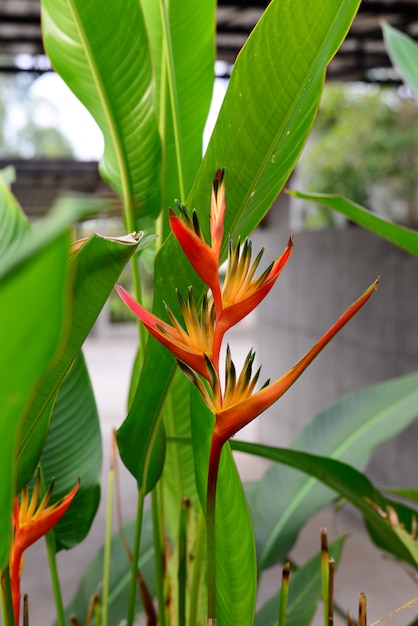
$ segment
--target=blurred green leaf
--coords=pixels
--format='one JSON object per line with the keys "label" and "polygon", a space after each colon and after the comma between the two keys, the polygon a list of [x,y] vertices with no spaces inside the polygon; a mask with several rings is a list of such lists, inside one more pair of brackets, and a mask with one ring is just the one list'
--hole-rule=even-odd
{"label": "blurred green leaf", "polygon": [[297,192],[292,190],[289,194],[302,199],[314,201],[321,205],[339,212],[347,217],[354,222],[376,234],[409,253],[418,257],[418,232],[396,224],[394,224],[385,219],[380,217],[361,206],[339,196]]}
{"label": "blurred green leaf", "polygon": [[323,457],[288,449],[277,448],[233,440],[232,445],[233,449],[263,457],[292,467],[313,476],[331,488],[350,502],[363,514],[374,539],[378,546],[417,568],[416,554],[409,550],[402,540],[394,531],[380,512],[388,513],[388,506],[395,510],[399,520],[407,530],[411,529],[416,512],[404,506],[384,498],[381,494],[364,475],[348,465],[327,457]]}
{"label": "blurred green leaf", "polygon": [[70,263],[74,278],[71,294],[73,310],[73,321],[67,337],[63,356],[46,373],[33,399],[23,423],[18,454],[18,482],[20,490],[30,478],[34,471],[44,444],[55,399],[60,385],[70,369],[122,270],[136,249],[137,241],[133,238],[109,238],[93,235],[72,255]]}
{"label": "blurred green leaf", "polygon": [[57,502],[73,488],[79,477],[80,487],[70,507],[62,519],[53,530],[55,537],[57,551],[63,548],[67,549],[80,542],[87,534],[98,508],[100,497],[100,484],[102,453],[101,434],[95,399],[82,352],[79,353],[74,364],[61,386],[53,413],[47,440],[40,462],[46,486],[54,480],[54,489],[50,502]]}
{"label": "blurred green leaf", "polygon": [[387,23],[383,23],[382,27],[386,46],[393,63],[399,70],[404,80],[411,88],[418,99],[418,45],[412,38],[396,29]]}
{"label": "blurred green leaf", "polygon": [[[289,581],[289,589],[288,606],[286,622],[287,626],[309,626],[311,623],[322,593],[321,570],[321,554],[318,553],[296,571],[291,573]],[[254,626],[276,626],[278,614],[279,597],[277,593],[265,603],[257,612]],[[337,567],[338,565],[346,537],[342,537],[328,545],[330,555],[334,560]]]}
{"label": "blurred green leaf", "polygon": [[[380,443],[397,434],[416,418],[418,410],[418,374],[414,373],[365,388],[342,397],[314,417],[297,435],[291,445],[292,449],[318,454],[346,462],[359,470],[363,470],[374,448]],[[260,570],[272,565],[288,554],[303,526],[311,516],[331,502],[335,497],[334,493],[316,480],[281,464],[273,464],[248,495],[255,529]]]}
{"label": "blurred green leaf", "polygon": [[[155,88],[148,39],[140,4],[137,0],[109,1],[100,4],[93,0],[42,0],[42,13],[43,35],[46,51],[55,69],[93,116],[103,133],[105,141],[105,151],[100,167],[104,179],[123,197],[126,211],[130,214],[129,228],[142,229],[159,214],[161,203],[161,151],[155,105]],[[117,26],[123,24],[123,37]]]}

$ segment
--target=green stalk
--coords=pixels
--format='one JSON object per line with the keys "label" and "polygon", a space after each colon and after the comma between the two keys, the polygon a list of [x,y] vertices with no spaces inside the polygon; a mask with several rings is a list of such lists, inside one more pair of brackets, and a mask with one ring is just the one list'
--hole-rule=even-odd
{"label": "green stalk", "polygon": [[101,622],[102,626],[107,626],[108,622],[108,612],[110,581],[110,565],[111,559],[112,537],[113,498],[115,474],[115,438],[112,436],[110,459],[110,465],[108,475],[107,504],[104,553],[103,576],[102,607],[102,617]]}
{"label": "green stalk", "polygon": [[13,602],[12,597],[10,579],[10,573],[9,568],[7,565],[1,573],[1,604],[2,622],[3,626],[15,626],[14,623]]}
{"label": "green stalk", "polygon": [[290,570],[290,563],[288,562],[283,566],[281,586],[279,597],[279,605],[278,626],[285,626],[286,624],[287,613],[288,597],[289,584]]}
{"label": "green stalk", "polygon": [[186,626],[186,609],[187,565],[187,510],[190,505],[190,501],[184,500],[181,507],[180,513],[179,536],[179,552],[178,575],[178,626]]}
{"label": "green stalk", "polygon": [[137,579],[138,564],[140,548],[140,540],[141,536],[143,512],[145,493],[145,487],[141,486],[138,489],[138,499],[135,534],[132,556],[131,571],[129,594],[127,617],[127,626],[133,626],[135,615]]}
{"label": "green stalk", "polygon": [[216,521],[215,517],[216,507],[216,489],[220,458],[222,450],[223,444],[214,433],[212,440],[210,455],[208,477],[206,518],[207,522],[207,573],[208,597],[207,626],[216,626],[216,555],[215,551],[216,545]]}
{"label": "green stalk", "polygon": [[334,620],[334,582],[335,564],[334,560],[331,556],[329,559],[329,568],[328,601],[328,626],[333,626]]}
{"label": "green stalk", "polygon": [[55,602],[58,626],[66,626],[66,620],[60,583],[56,559],[56,544],[54,531],[53,529],[45,535],[45,541],[47,550],[48,560],[54,597]]}
{"label": "green stalk", "polygon": [[189,613],[189,622],[188,626],[195,626],[197,622],[197,617],[199,594],[200,587],[203,556],[204,539],[205,533],[205,518],[202,508],[200,508],[197,524],[197,530],[196,534],[194,555],[190,594]]}
{"label": "green stalk", "polygon": [[163,582],[164,582],[164,545],[162,540],[163,534],[161,531],[161,518],[159,506],[158,489],[159,489],[158,485],[151,491],[151,501],[153,528],[154,558],[155,570],[156,591],[159,619],[159,626],[166,626],[165,613],[165,598]]}
{"label": "green stalk", "polygon": [[322,584],[323,607],[324,617],[324,626],[327,626],[328,622],[328,615],[329,593],[329,556],[328,547],[327,532],[326,528],[321,528],[320,532],[321,534],[321,562]]}
{"label": "green stalk", "polygon": [[180,196],[183,201],[185,198],[185,190],[183,164],[183,156],[181,130],[179,107],[174,64],[174,59],[168,13],[165,0],[160,0],[160,8],[163,38],[163,51],[166,61],[167,78],[171,105],[176,156],[179,181]]}

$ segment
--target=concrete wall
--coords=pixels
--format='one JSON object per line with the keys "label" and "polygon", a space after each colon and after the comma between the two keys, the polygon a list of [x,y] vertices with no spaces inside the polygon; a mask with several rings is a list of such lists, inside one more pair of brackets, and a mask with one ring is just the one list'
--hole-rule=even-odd
{"label": "concrete wall", "polygon": [[[259,309],[257,320],[257,357],[263,365],[261,380],[277,378],[296,362],[322,335],[347,307],[380,275],[381,283],[370,301],[327,347],[282,399],[258,420],[258,437],[262,442],[278,445],[288,445],[301,426],[320,410],[343,394],[376,382],[418,370],[418,260],[360,228],[349,226],[343,229],[333,229],[317,232],[302,232],[294,235],[295,251],[272,291]],[[393,441],[381,445],[375,453],[368,470],[370,476],[381,484],[401,484],[418,487],[418,420]],[[273,223],[257,231],[252,238],[255,252],[263,245],[267,248],[263,266],[281,253],[289,233],[282,220],[279,228]]]}

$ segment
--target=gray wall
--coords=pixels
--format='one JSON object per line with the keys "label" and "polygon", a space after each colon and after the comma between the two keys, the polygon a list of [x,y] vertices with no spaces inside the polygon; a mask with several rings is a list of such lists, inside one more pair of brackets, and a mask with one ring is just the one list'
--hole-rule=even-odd
{"label": "gray wall", "polygon": [[[349,226],[343,229],[333,229],[316,232],[302,232],[294,235],[294,253],[272,291],[257,312],[257,353],[259,362],[263,363],[261,381],[270,376],[272,380],[283,374],[314,344],[348,306],[380,275],[381,283],[370,301],[325,349],[303,375],[278,403],[258,419],[258,438],[263,442],[275,445],[287,445],[302,425],[321,409],[344,394],[370,384],[413,371],[418,369],[418,260],[362,229]],[[375,453],[368,470],[370,476],[381,484],[401,484],[418,487],[418,420],[392,442],[381,445]],[[252,238],[255,253],[262,245],[266,247],[264,265],[280,254],[287,241],[288,233],[282,222],[279,229],[274,223],[257,231]]]}

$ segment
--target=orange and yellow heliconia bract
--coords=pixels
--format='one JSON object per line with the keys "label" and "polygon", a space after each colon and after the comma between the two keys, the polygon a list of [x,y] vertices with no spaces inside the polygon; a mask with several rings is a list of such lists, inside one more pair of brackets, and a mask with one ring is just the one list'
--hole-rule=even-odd
{"label": "orange and yellow heliconia bract", "polygon": [[[223,388],[219,378],[219,358],[222,342],[226,332],[255,309],[270,291],[292,254],[293,242],[291,237],[280,257],[263,272],[256,277],[263,251],[252,262],[252,246],[249,240],[234,242],[230,236],[225,279],[221,285],[219,274],[226,207],[224,170],[218,170],[212,186],[210,214],[210,243],[205,242],[195,210],[191,216],[184,206],[179,202],[180,216],[170,210],[170,227],[195,271],[208,287],[208,292],[199,310],[195,303],[190,289],[186,304],[180,297],[183,325],[175,318],[171,311],[167,309],[169,323],[151,314],[136,301],[119,285],[115,288],[123,300],[139,318],[151,334],[174,354],[184,372],[197,387],[205,401],[215,416],[214,437],[221,445],[281,397],[296,380],[325,346],[368,300],[378,286],[379,278],[350,306],[314,346],[285,374],[273,383],[266,383],[260,390],[255,391],[260,371],[253,376],[252,371],[254,352],[250,352],[237,380],[234,365],[228,348],[226,359],[226,378]],[[209,383],[210,392],[200,378],[206,379]]]}

